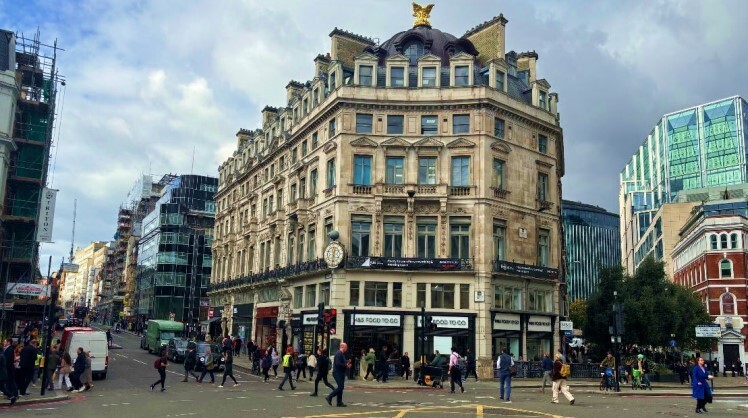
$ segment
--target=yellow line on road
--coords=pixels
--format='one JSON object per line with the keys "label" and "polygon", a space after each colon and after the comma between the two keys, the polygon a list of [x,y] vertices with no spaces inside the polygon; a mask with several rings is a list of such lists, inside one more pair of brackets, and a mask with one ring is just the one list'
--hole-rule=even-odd
{"label": "yellow line on road", "polygon": [[483,405],[477,405],[476,412],[476,418],[484,418],[484,409]]}

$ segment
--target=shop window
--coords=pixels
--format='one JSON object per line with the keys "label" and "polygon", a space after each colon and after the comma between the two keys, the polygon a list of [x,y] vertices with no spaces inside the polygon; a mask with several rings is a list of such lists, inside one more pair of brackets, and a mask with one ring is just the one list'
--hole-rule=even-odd
{"label": "shop window", "polygon": [[423,307],[427,306],[425,305],[426,297],[426,284],[424,283],[418,283],[417,285],[416,298],[416,302],[417,308]]}
{"label": "shop window", "polygon": [[404,134],[404,115],[387,115],[387,134],[394,135]]}
{"label": "shop window", "polygon": [[386,161],[386,178],[385,180],[387,184],[403,184],[404,180],[404,157],[388,157]]}
{"label": "shop window", "polygon": [[719,265],[720,269],[720,277],[723,278],[732,278],[733,274],[732,267],[732,263],[731,261],[727,259],[722,259],[724,260],[721,260]]}
{"label": "shop window", "polygon": [[460,309],[469,309],[470,299],[470,285],[468,284],[460,284]]}
{"label": "shop window", "polygon": [[725,293],[720,297],[721,307],[721,315],[735,315],[736,311],[735,310],[735,299],[733,295],[729,293]]}
{"label": "shop window", "polygon": [[360,281],[350,281],[349,284],[349,306],[359,306],[360,294]]}
{"label": "shop window", "polygon": [[437,182],[437,161],[436,157],[424,157],[419,159],[418,183],[422,185],[435,185]]}
{"label": "shop window", "polygon": [[393,290],[392,307],[401,307],[402,305],[402,283],[400,282],[394,282],[393,285]]}
{"label": "shop window", "polygon": [[294,296],[293,298],[294,308],[302,308],[303,302],[303,286],[298,286],[294,287]]}
{"label": "shop window", "polygon": [[386,216],[384,219],[383,229],[384,227],[384,257],[388,257],[399,258],[403,256],[402,251],[404,218],[396,216]]}
{"label": "shop window", "polygon": [[360,114],[356,113],[356,133],[372,133],[373,114]]}
{"label": "shop window", "polygon": [[494,289],[494,306],[496,309],[515,310],[522,310],[522,290],[518,288],[506,286],[496,286]]}
{"label": "shop window", "polygon": [[379,307],[386,307],[387,305],[388,282],[377,282],[367,281],[364,285],[364,306]]}
{"label": "shop window", "polygon": [[351,221],[351,255],[355,257],[365,257],[369,255],[370,232],[371,228],[371,216],[353,215]]}
{"label": "shop window", "polygon": [[354,185],[371,185],[371,163],[372,157],[369,155],[354,155]]}
{"label": "shop window", "polygon": [[431,288],[431,309],[455,309],[455,284],[434,284]]}
{"label": "shop window", "polygon": [[494,220],[493,227],[494,253],[494,260],[501,261],[505,260],[506,236],[506,225],[505,221],[501,220]]}
{"label": "shop window", "polygon": [[470,225],[471,219],[468,217],[454,217],[450,219],[450,252],[452,258],[470,258]]}
{"label": "shop window", "polygon": [[417,217],[417,257],[422,258],[436,258],[436,241],[437,217]]}
{"label": "shop window", "polygon": [[326,306],[330,304],[330,284],[329,282],[325,282],[320,285],[320,303],[324,303]]}

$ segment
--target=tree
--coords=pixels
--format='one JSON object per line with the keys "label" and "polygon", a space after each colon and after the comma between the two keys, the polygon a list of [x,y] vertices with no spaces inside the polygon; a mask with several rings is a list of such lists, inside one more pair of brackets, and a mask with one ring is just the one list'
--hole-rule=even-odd
{"label": "tree", "polygon": [[612,308],[614,300],[614,291],[618,291],[622,284],[624,273],[622,267],[605,267],[600,270],[600,279],[597,290],[587,301],[586,305],[586,320],[583,328],[585,339],[589,341],[592,345],[597,347],[603,352],[609,350],[611,347],[609,328],[612,324],[613,315]]}
{"label": "tree", "polygon": [[584,329],[586,324],[587,318],[587,301],[579,299],[571,303],[569,308],[570,312],[569,311],[571,321],[573,321],[575,328]]}

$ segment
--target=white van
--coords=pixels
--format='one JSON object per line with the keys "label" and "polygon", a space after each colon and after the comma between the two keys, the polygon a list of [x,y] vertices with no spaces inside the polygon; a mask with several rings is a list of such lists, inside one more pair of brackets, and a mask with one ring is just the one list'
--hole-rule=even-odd
{"label": "white van", "polygon": [[80,346],[84,352],[91,351],[91,365],[92,373],[94,377],[100,376],[102,378],[106,378],[109,357],[106,333],[101,331],[73,331],[66,348],[74,363],[77,354],[77,350]]}

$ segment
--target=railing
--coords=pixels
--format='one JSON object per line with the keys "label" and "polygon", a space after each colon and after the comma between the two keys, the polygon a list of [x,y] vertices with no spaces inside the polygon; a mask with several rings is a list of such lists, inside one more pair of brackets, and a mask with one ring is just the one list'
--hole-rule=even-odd
{"label": "railing", "polygon": [[540,199],[536,199],[536,200],[538,204],[538,210],[541,211],[548,210],[552,209],[554,205],[552,202]]}
{"label": "railing", "polygon": [[332,197],[334,194],[335,189],[335,185],[323,190],[323,192],[326,198]]}
{"label": "railing", "polygon": [[509,191],[504,189],[495,187],[491,187],[493,194],[494,197],[500,199],[506,199],[507,197],[510,193]]}
{"label": "railing", "polygon": [[405,193],[405,186],[401,184],[384,184],[383,187],[383,194],[396,194],[401,195]]}
{"label": "railing", "polygon": [[354,269],[395,270],[414,270],[437,271],[474,271],[473,258],[416,258],[394,257],[354,256],[348,256],[345,263],[347,268]]}
{"label": "railing", "polygon": [[372,186],[370,185],[352,185],[352,192],[353,194],[364,195],[371,195],[372,193]]}
{"label": "railing", "polygon": [[314,272],[328,270],[326,262],[320,258],[315,260],[299,263],[266,271],[221,282],[215,283],[211,283],[209,287],[210,291],[222,290],[244,285],[249,285],[298,276]]}
{"label": "railing", "polygon": [[449,186],[448,189],[448,195],[451,196],[470,196],[472,187],[470,186]]}
{"label": "railing", "polygon": [[416,189],[417,196],[420,195],[434,195],[438,193],[437,185],[418,185]]}
{"label": "railing", "polygon": [[[517,370],[517,374],[513,377],[522,378],[542,378],[544,373],[541,362],[531,361],[515,361],[514,364]],[[599,364],[570,363],[571,374],[570,378],[599,378],[600,376]],[[494,378],[499,378],[499,370],[494,367]]]}

